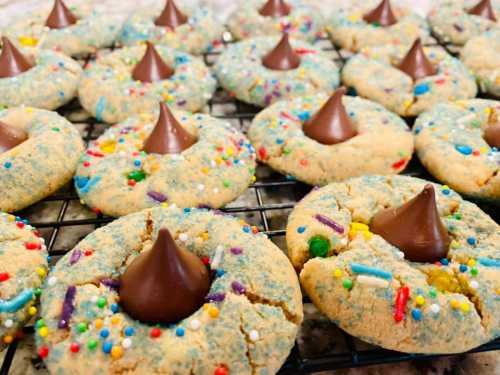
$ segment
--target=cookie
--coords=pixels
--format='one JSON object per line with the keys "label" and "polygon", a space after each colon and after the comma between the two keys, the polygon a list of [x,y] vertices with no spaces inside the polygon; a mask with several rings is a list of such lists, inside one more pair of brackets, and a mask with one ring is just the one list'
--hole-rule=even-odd
{"label": "cookie", "polygon": [[52,49],[70,56],[84,56],[95,53],[99,49],[112,46],[121,28],[120,19],[114,16],[93,11],[90,6],[80,5],[72,5],[73,1],[66,1],[72,6],[67,6],[60,0],[55,0],[52,5],[40,5],[36,11],[25,16],[26,18],[13,22],[4,29],[2,33],[16,41],[22,46],[37,46],[44,49]]}
{"label": "cookie", "polygon": [[0,112],[0,211],[13,212],[26,207],[46,197],[55,192],[70,180],[74,174],[81,153],[85,149],[77,129],[65,119],[54,112],[26,107],[15,107]]}
{"label": "cookie", "polygon": [[179,2],[179,9],[173,0],[167,0],[164,8],[142,9],[136,12],[125,21],[118,40],[122,45],[133,45],[147,40],[153,43],[163,45],[192,54],[199,55],[205,52],[209,52],[221,44],[221,36],[224,30],[223,24],[219,23],[211,9],[206,7],[189,8]]}
{"label": "cookie", "polygon": [[414,353],[456,353],[466,351],[496,338],[500,333],[499,299],[500,277],[499,226],[475,205],[466,201],[447,187],[428,183],[423,180],[405,176],[366,176],[339,183],[334,183],[312,192],[297,205],[289,218],[287,229],[287,242],[289,255],[296,268],[302,270],[300,274],[301,285],[317,307],[344,330],[365,341],[393,350]]}
{"label": "cookie", "polygon": [[[168,208],[151,209],[124,217],[90,234],[56,264],[41,298],[41,319],[36,325],[38,349],[51,373],[108,374],[125,371],[148,374],[200,374],[229,373],[233,374],[276,373],[291,350],[303,316],[301,294],[296,275],[286,257],[265,235],[249,233],[247,225],[232,217],[218,215],[211,210]],[[181,320],[169,325],[157,325],[145,324],[133,319],[122,304],[125,285],[124,275],[140,253],[144,255],[158,239],[160,229],[167,228],[175,240],[176,246],[209,264],[212,276],[211,285],[203,306]],[[41,335],[41,330],[49,331],[46,336]]]}
{"label": "cookie", "polygon": [[[281,101],[260,112],[253,121],[248,133],[249,138],[257,151],[259,159],[281,173],[313,185],[321,185],[355,176],[373,173],[386,174],[398,173],[403,170],[413,153],[413,138],[409,129],[402,119],[387,110],[379,104],[357,97],[344,96],[341,109],[335,105],[333,96],[330,100],[326,94],[319,94],[298,98],[288,101]],[[342,139],[334,143],[314,134],[308,135],[304,131],[304,126],[311,121],[322,130],[326,129],[330,123],[334,123],[333,134],[339,134],[338,117],[320,118],[316,115],[326,111],[335,112],[343,111],[354,131],[347,139]]]}
{"label": "cookie", "polygon": [[334,43],[342,48],[356,52],[364,47],[388,44],[399,45],[410,45],[416,38],[420,38],[425,42],[429,41],[430,31],[425,19],[415,13],[410,9],[393,4],[389,1],[372,0],[368,1],[361,1],[357,0],[336,7],[327,25],[327,30]]}
{"label": "cookie", "polygon": [[485,198],[495,200],[500,200],[500,178],[498,174],[500,162],[500,153],[496,147],[500,147],[500,139],[495,143],[493,139],[489,139],[488,134],[495,126],[500,128],[500,124],[495,124],[500,114],[500,101],[475,99],[437,105],[417,118],[413,131],[415,135],[416,148],[419,158],[428,171],[437,179],[458,192],[478,198]]}
{"label": "cookie", "polygon": [[[161,100],[176,108],[192,112],[196,112],[203,109],[215,90],[216,82],[202,60],[182,52],[160,45],[154,47],[150,43],[146,46],[124,47],[105,56],[100,57],[85,70],[79,88],[79,94],[81,105],[99,121],[114,123],[121,121],[137,113],[154,111]],[[155,75],[149,81],[141,76],[136,77],[134,73],[160,66],[171,70],[171,74],[164,77]]]}
{"label": "cookie", "polygon": [[[349,59],[342,72],[342,79],[345,84],[354,88],[359,95],[380,103],[386,108],[403,116],[415,116],[439,102],[472,98],[476,95],[477,89],[474,78],[466,67],[457,59],[448,55],[441,47],[422,47],[416,41],[411,48],[388,45],[375,47],[367,47],[360,53]],[[423,55],[432,71],[423,76],[413,78],[407,68],[417,67],[415,61],[424,62]],[[404,63],[404,68],[399,64]],[[413,61],[408,61],[408,57]],[[406,72],[401,70],[406,68]]]}
{"label": "cookie", "polygon": [[214,68],[215,73],[221,86],[240,100],[261,107],[268,106],[276,101],[323,91],[330,94],[339,84],[339,74],[337,66],[328,56],[319,49],[307,43],[297,40],[288,41],[288,37],[285,33],[282,38],[276,37],[261,37],[250,39],[228,46],[219,58]]}
{"label": "cookie", "polygon": [[37,313],[36,301],[41,293],[40,287],[47,273],[47,251],[44,240],[36,229],[29,225],[28,221],[5,213],[0,213],[0,340],[0,347],[13,341],[19,331],[31,317]]}
{"label": "cookie", "polygon": [[249,0],[241,3],[237,9],[228,17],[227,24],[234,38],[238,40],[255,37],[278,35],[284,32],[289,33],[291,37],[308,41],[313,42],[322,36],[324,25],[324,20],[319,10],[314,6],[302,0],[271,1],[259,0]]}
{"label": "cookie", "polygon": [[428,14],[428,21],[435,35],[444,42],[448,42],[457,45],[464,45],[468,40],[500,25],[500,8],[498,4],[489,0],[470,0],[466,1],[462,0],[447,0],[438,3]]}
{"label": "cookie", "polygon": [[78,84],[82,71],[80,65],[75,61],[61,54],[47,50],[29,49],[18,50],[7,38],[2,37],[3,45],[0,57],[0,108],[24,105],[52,110],[64,105],[76,96]]}
{"label": "cookie", "polygon": [[214,208],[223,206],[243,193],[252,181],[255,170],[255,153],[245,136],[237,131],[227,122],[205,115],[174,112],[175,118],[194,140],[194,143],[170,153],[163,152],[154,145],[149,149],[150,140],[164,138],[158,135],[158,129],[166,115],[165,108],[160,119],[157,114],[145,114],[130,118],[110,128],[90,146],[78,167],[75,179],[76,188],[83,202],[93,208],[112,216],[120,216],[153,206],[175,204],[181,207],[209,206]]}
{"label": "cookie", "polygon": [[469,40],[464,47],[461,53],[461,60],[473,73],[477,79],[478,85],[481,91],[495,96],[500,98],[500,28],[495,30],[491,30]]}

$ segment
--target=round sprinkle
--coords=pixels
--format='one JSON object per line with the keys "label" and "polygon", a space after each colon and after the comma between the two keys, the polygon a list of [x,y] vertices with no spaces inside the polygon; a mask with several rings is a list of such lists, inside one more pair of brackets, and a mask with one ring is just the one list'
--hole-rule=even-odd
{"label": "round sprinkle", "polygon": [[8,345],[12,343],[14,339],[11,335],[7,335],[3,337],[3,342]]}
{"label": "round sprinkle", "polygon": [[103,343],[102,347],[102,351],[107,354],[109,354],[111,351],[113,346],[111,342],[107,341]]}
{"label": "round sprinkle", "polygon": [[473,267],[470,269],[470,271],[473,276],[477,276],[478,274],[479,273],[477,268]]}
{"label": "round sprinkle", "polygon": [[329,249],[330,251],[330,241],[326,238],[320,235],[312,237],[309,241],[309,251],[312,257],[326,257],[328,254]]}
{"label": "round sprinkle", "polygon": [[102,319],[96,319],[94,323],[95,328],[98,329],[102,328],[103,324],[103,323]]}
{"label": "round sprinkle", "polygon": [[446,266],[450,263],[449,262],[447,258],[444,258],[440,260],[440,263],[445,266]]}
{"label": "round sprinkle", "polygon": [[201,327],[201,323],[198,319],[194,319],[192,320],[191,320],[190,324],[190,328],[193,330],[197,330]]}
{"label": "round sprinkle", "polygon": [[105,328],[100,331],[100,335],[102,338],[106,338],[108,337],[110,333],[108,329],[106,328]]}
{"label": "round sprinkle", "polygon": [[468,266],[470,267],[474,267],[476,265],[476,261],[473,259],[469,259],[467,263]]}
{"label": "round sprinkle", "polygon": [[433,287],[431,287],[429,291],[429,296],[432,298],[436,298],[437,296],[437,290]]}
{"label": "round sprinkle", "polygon": [[476,239],[474,237],[470,237],[468,239],[467,237],[467,242],[469,245],[473,245],[472,246],[476,244]]}
{"label": "round sprinkle", "polygon": [[462,263],[459,267],[459,271],[463,273],[467,271],[468,269],[467,265],[463,264]]}
{"label": "round sprinkle", "polygon": [[78,353],[80,350],[80,345],[77,343],[71,343],[70,347],[70,351],[73,353]]}
{"label": "round sprinkle", "polygon": [[303,233],[306,229],[306,227],[302,226],[301,226],[297,228],[297,231],[299,234]]}
{"label": "round sprinkle", "polygon": [[155,327],[151,329],[150,333],[150,337],[153,338],[157,338],[161,336],[161,330],[159,328]]}
{"label": "round sprinkle", "polygon": [[184,242],[188,240],[188,235],[185,233],[180,233],[178,237],[180,241],[183,241]]}
{"label": "round sprinkle", "polygon": [[32,306],[30,307],[29,307],[28,311],[29,315],[33,315],[32,316],[36,315],[37,311],[38,311],[36,307]]}
{"label": "round sprinkle", "polygon": [[121,358],[123,355],[123,348],[120,346],[113,346],[111,350],[111,357],[115,359]]}
{"label": "round sprinkle", "polygon": [[48,278],[48,285],[50,286],[54,286],[57,282],[57,278],[53,276],[52,276]]}
{"label": "round sprinkle", "polygon": [[342,270],[341,270],[337,268],[338,269],[335,269],[333,274],[335,278],[340,278],[342,275]]}
{"label": "round sprinkle", "polygon": [[258,331],[254,330],[251,330],[249,334],[249,337],[252,342],[254,342],[258,341],[260,337]]}
{"label": "round sprinkle", "polygon": [[222,366],[218,367],[217,367],[214,372],[214,375],[229,375],[229,373],[228,369]]}
{"label": "round sprinkle", "polygon": [[43,337],[47,337],[48,333],[49,332],[47,327],[43,327],[41,328],[40,328],[38,332],[39,336]]}
{"label": "round sprinkle", "polygon": [[450,302],[451,307],[454,309],[458,309],[460,306],[460,302],[458,300],[454,299],[453,298]]}
{"label": "round sprinkle", "polygon": [[469,284],[471,288],[476,289],[477,289],[479,285],[477,281],[473,280],[469,282]]}
{"label": "round sprinkle", "polygon": [[207,310],[208,315],[212,318],[217,318],[219,315],[219,309],[215,306],[210,306]]}
{"label": "round sprinkle", "polygon": [[4,326],[8,328],[12,327],[13,326],[13,322],[12,319],[8,319],[4,322]]}
{"label": "round sprinkle", "polygon": [[93,349],[94,351],[97,347],[97,340],[92,339],[90,340],[89,340],[87,344],[87,348],[92,351]]}
{"label": "round sprinkle", "polygon": [[112,312],[115,313],[117,313],[119,310],[119,305],[115,303],[112,303],[110,307]]}
{"label": "round sprinkle", "polygon": [[185,331],[184,328],[180,327],[177,327],[175,332],[177,337],[183,337],[185,335]]}
{"label": "round sprinkle", "polygon": [[422,318],[422,313],[421,309],[417,308],[416,308],[411,311],[412,318],[416,321],[420,321]]}
{"label": "round sprinkle", "polygon": [[38,354],[40,358],[46,358],[48,356],[49,352],[49,348],[47,346],[43,346],[38,350]]}
{"label": "round sprinkle", "polygon": [[130,338],[125,338],[124,340],[123,338],[122,344],[121,344],[123,348],[127,349],[131,347],[132,345],[132,339]]}
{"label": "round sprinkle", "polygon": [[460,309],[465,313],[469,312],[470,310],[470,305],[468,303],[464,302],[460,304]]}
{"label": "round sprinkle", "polygon": [[425,299],[422,295],[418,295],[415,299],[415,301],[417,305],[417,306],[421,306],[425,304]]}
{"label": "round sprinkle", "polygon": [[79,323],[77,326],[78,331],[81,333],[83,333],[87,331],[87,325],[84,323]]}
{"label": "round sprinkle", "polygon": [[124,334],[129,337],[134,335],[135,333],[135,329],[132,327],[126,327],[124,330]]}
{"label": "round sprinkle", "polygon": [[440,306],[437,304],[432,304],[430,307],[430,311],[434,314],[438,314],[440,311]]}
{"label": "round sprinkle", "polygon": [[105,298],[103,297],[99,297],[96,303],[96,304],[99,308],[103,308],[105,307],[107,302]]}
{"label": "round sprinkle", "polygon": [[348,290],[351,290],[353,286],[353,283],[351,279],[344,279],[343,282],[343,287]]}

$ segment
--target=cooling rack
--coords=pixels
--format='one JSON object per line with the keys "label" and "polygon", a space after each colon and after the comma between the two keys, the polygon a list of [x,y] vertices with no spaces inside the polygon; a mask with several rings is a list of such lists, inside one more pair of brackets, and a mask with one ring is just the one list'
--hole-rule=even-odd
{"label": "cooling rack", "polygon": [[[305,319],[294,347],[285,363],[279,372],[280,375],[297,374],[307,374],[316,372],[381,364],[437,358],[441,355],[406,354],[388,350],[367,344],[351,336],[338,328],[315,310],[309,300],[305,297]],[[256,172],[257,180],[250,187],[244,197],[225,207],[222,211],[241,217],[256,227],[284,250],[285,220],[290,211],[303,196],[313,188],[291,178],[274,173],[264,166],[259,165]],[[78,196],[72,185],[70,184],[59,192],[18,213],[22,218],[35,217],[30,224],[40,230],[45,239],[52,266],[62,256],[72,249],[79,239],[99,227],[111,222],[113,218],[90,212],[84,218],[74,217],[68,213],[76,206],[81,206]],[[213,116],[227,120],[244,133],[259,109],[236,100],[219,88],[208,104],[208,112]],[[334,46],[327,38],[319,40],[318,45],[342,68],[351,54]],[[77,125],[86,144],[99,136],[106,127],[99,123],[94,119],[86,119],[84,124]],[[0,370],[0,375],[9,375],[20,341],[15,341],[7,348]],[[414,156],[403,174],[433,180]],[[61,233],[67,228],[84,228],[82,234],[71,244],[60,244]],[[500,223],[500,208],[481,202],[475,202],[498,223]],[[60,114],[73,120],[71,114],[81,109],[77,99],[59,110]],[[469,353],[500,350],[500,338],[474,349]],[[207,65],[212,66],[224,45],[202,56]],[[427,45],[441,46],[454,56],[458,51],[447,45],[435,41]],[[49,204],[56,214],[46,218],[41,211]],[[38,358],[32,358],[33,365],[38,369],[43,368],[43,362]],[[34,335],[33,326],[26,326],[23,331],[24,336]],[[225,34],[223,44],[227,44],[232,42],[229,34]],[[413,119],[407,119],[408,125],[413,126]],[[89,58],[81,64],[88,63]]]}

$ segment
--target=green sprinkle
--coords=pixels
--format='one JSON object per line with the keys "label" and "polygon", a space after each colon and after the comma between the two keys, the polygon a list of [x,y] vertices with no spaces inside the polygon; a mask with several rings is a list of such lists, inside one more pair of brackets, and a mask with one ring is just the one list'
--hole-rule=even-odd
{"label": "green sprinkle", "polygon": [[97,306],[100,308],[104,308],[106,306],[106,302],[107,302],[105,298],[103,297],[99,297],[97,301]]}
{"label": "green sprinkle", "polygon": [[344,279],[342,284],[345,289],[350,290],[352,289],[353,283],[351,279]]}
{"label": "green sprinkle", "polygon": [[456,213],[455,212],[454,217],[456,220],[460,220],[462,219],[462,215],[460,213]]}
{"label": "green sprinkle", "polygon": [[481,125],[480,121],[476,119],[475,119],[471,121],[471,126],[476,127],[474,128],[479,128]]}
{"label": "green sprinkle", "polygon": [[52,127],[54,128],[50,129],[56,132],[59,132],[60,130],[60,128],[56,127]]}
{"label": "green sprinkle", "polygon": [[43,319],[38,319],[35,324],[36,328],[41,328],[45,326],[45,323]]}
{"label": "green sprinkle", "polygon": [[229,188],[231,186],[231,182],[227,180],[224,180],[223,182],[223,186],[227,188]]}
{"label": "green sprinkle", "polygon": [[432,298],[436,298],[437,296],[437,292],[435,288],[433,287],[431,287],[429,291],[429,296]]}
{"label": "green sprinkle", "polygon": [[97,347],[97,341],[93,339],[91,340],[89,340],[87,344],[87,348],[90,350],[95,350]]}
{"label": "green sprinkle", "polygon": [[470,270],[470,271],[473,276],[477,276],[479,272],[477,268],[476,267],[472,267]]}
{"label": "green sprinkle", "polygon": [[399,151],[398,154],[400,157],[406,157],[406,152],[404,151]]}
{"label": "green sprinkle", "polygon": [[42,293],[42,290],[40,288],[36,288],[34,291],[34,295],[37,297],[40,297]]}
{"label": "green sprinkle", "polygon": [[127,177],[129,180],[133,180],[137,182],[139,182],[145,179],[146,177],[146,175],[144,171],[140,170],[135,170],[137,171],[133,171],[128,174]]}
{"label": "green sprinkle", "polygon": [[86,332],[87,330],[87,325],[84,323],[79,323],[77,326],[79,332],[82,333]]}
{"label": "green sprinkle", "polygon": [[291,149],[289,148],[283,148],[283,154],[287,155],[287,154],[291,153]]}
{"label": "green sprinkle", "polygon": [[312,257],[326,257],[328,254],[329,249],[330,251],[330,241],[326,238],[323,236],[317,235],[319,236],[313,236],[313,237],[309,239],[308,244],[309,242],[309,251]]}

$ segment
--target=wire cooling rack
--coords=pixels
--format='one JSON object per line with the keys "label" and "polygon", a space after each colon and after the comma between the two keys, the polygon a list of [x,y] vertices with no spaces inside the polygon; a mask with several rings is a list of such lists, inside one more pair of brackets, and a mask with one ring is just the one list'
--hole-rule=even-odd
{"label": "wire cooling rack", "polygon": [[[315,310],[306,296],[305,301],[305,319],[294,348],[278,374],[307,374],[316,372],[381,364],[436,358],[441,355],[428,355],[408,354],[387,350],[367,344],[351,336],[338,328]],[[257,179],[244,196],[226,207],[222,211],[239,216],[255,226],[284,250],[284,241],[286,218],[298,201],[311,190],[309,186],[273,172],[261,164],[257,169]],[[81,204],[71,183],[59,192],[18,213],[21,217],[30,219],[32,225],[39,229],[45,239],[52,266],[62,256],[71,250],[80,239],[97,228],[110,222],[114,219],[86,210]],[[208,111],[212,116],[224,119],[245,133],[259,109],[236,100],[219,88],[208,104]],[[79,129],[86,144],[100,135],[107,127],[93,119],[85,119],[83,124],[73,117],[75,112],[81,109],[77,100],[59,110],[60,114],[69,118]],[[321,39],[318,44],[341,68],[351,54],[347,51],[339,50],[326,39]],[[9,345],[0,368],[0,375],[8,375],[12,369],[17,350],[22,341],[18,340]],[[402,174],[434,180],[414,157]],[[492,217],[500,224],[500,208],[483,203],[475,202]],[[500,350],[500,338],[475,349],[469,353]],[[203,56],[205,62],[211,67],[220,53],[220,48]],[[69,242],[59,240],[65,236],[65,231],[77,231],[76,238]],[[33,351],[32,363],[36,369],[43,369],[43,363]],[[25,339],[34,333],[33,326],[26,326],[23,331]],[[436,42],[431,44],[444,48],[450,53],[456,55],[457,51]],[[230,43],[230,36],[226,34],[224,44]],[[413,119],[407,119],[409,126],[413,125]]]}

